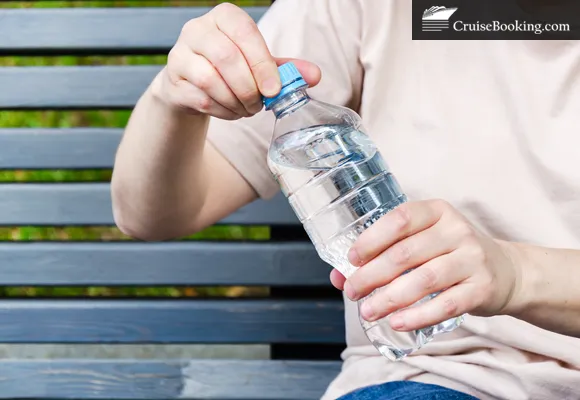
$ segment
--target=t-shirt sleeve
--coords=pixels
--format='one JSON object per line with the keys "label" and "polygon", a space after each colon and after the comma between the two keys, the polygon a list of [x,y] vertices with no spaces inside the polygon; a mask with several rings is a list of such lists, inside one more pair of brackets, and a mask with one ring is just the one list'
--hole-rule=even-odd
{"label": "t-shirt sleeve", "polygon": [[[323,101],[358,109],[362,87],[363,71],[359,57],[362,19],[361,0],[277,0],[268,10],[259,22],[258,26],[272,54],[276,57],[285,57],[305,59],[318,65],[322,71],[322,80],[318,85],[308,90],[311,97]],[[275,119],[273,113],[264,110],[254,116],[234,121],[228,121],[212,118],[208,129],[208,140],[240,173],[254,189],[261,198],[268,199],[275,195],[279,188],[271,175],[267,165],[267,154]]]}

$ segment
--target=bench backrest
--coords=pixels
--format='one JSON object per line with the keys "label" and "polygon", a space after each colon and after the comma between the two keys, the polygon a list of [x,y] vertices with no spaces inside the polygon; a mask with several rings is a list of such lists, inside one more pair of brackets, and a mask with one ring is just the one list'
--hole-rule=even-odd
{"label": "bench backrest", "polygon": [[[257,201],[223,220],[220,224],[272,226],[273,240],[259,242],[180,241],[157,243],[127,241],[0,242],[0,286],[49,286],[258,285],[272,287],[270,297],[251,299],[95,299],[0,299],[0,343],[85,343],[118,344],[216,343],[269,344],[280,354],[316,355],[314,350],[329,345],[342,346],[344,342],[343,304],[338,296],[325,297],[318,294],[328,290],[328,266],[319,259],[284,199],[279,196],[270,202]],[[1,360],[0,365],[0,398],[112,398],[297,399],[318,398],[339,367],[338,363],[305,361],[133,360]],[[164,8],[78,9],[0,9],[0,56],[62,55],[167,54],[185,21],[207,12],[208,8]],[[0,67],[0,110],[130,109],[161,66],[90,66]],[[88,226],[113,224],[108,182],[66,182],[62,183],[0,183],[0,226]],[[39,128],[0,128],[0,169],[110,169],[122,132],[119,128]],[[256,7],[247,10],[257,20],[267,9]]]}

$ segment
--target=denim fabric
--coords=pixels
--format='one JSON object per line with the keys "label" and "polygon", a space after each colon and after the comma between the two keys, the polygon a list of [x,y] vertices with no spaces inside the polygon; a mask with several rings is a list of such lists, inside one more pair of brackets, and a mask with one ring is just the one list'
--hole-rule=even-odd
{"label": "denim fabric", "polygon": [[405,381],[396,381],[363,388],[354,391],[341,397],[336,400],[478,400],[474,397],[467,394],[436,385]]}

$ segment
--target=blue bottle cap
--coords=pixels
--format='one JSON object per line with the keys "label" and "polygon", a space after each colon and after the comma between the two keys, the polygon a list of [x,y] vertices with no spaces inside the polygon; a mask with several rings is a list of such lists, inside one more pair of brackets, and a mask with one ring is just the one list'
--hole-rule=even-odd
{"label": "blue bottle cap", "polygon": [[276,101],[288,94],[300,88],[306,87],[308,85],[296,67],[292,62],[288,62],[279,66],[278,69],[280,76],[282,88],[278,95],[271,97],[263,97],[263,103],[268,111]]}

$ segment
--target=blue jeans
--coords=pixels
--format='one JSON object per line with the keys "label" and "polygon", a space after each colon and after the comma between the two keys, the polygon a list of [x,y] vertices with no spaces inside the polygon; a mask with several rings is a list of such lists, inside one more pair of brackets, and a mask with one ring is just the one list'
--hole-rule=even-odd
{"label": "blue jeans", "polygon": [[440,386],[415,382],[405,381],[395,381],[373,386],[366,387],[356,390],[341,397],[336,400],[478,400],[470,395]]}

